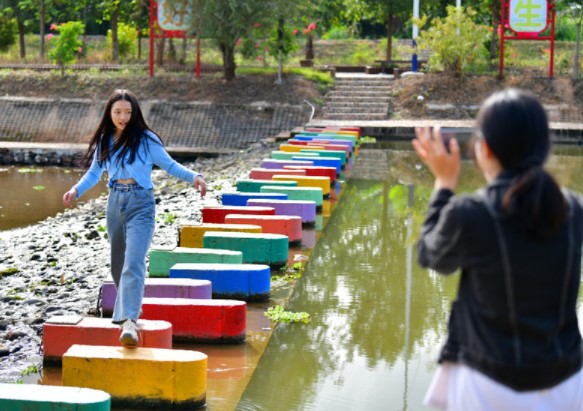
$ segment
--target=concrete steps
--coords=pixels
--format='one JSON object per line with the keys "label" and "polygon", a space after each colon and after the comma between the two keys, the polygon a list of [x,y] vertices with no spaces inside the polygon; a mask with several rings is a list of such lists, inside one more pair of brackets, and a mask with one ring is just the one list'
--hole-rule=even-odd
{"label": "concrete steps", "polygon": [[326,96],[326,100],[322,110],[323,112],[322,118],[336,120],[380,120],[388,118],[392,78],[388,77],[378,78],[370,77],[372,78],[338,78],[334,88]]}

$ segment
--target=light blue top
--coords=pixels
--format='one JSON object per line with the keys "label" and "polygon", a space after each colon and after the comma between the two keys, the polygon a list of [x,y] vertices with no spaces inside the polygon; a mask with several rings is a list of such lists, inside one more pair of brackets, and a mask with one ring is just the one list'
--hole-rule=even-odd
{"label": "light blue top", "polygon": [[[99,164],[98,158],[99,146],[96,150],[90,167],[81,179],[74,187],[77,191],[77,199],[80,197],[100,180],[104,171],[107,170],[109,178],[108,185],[110,188],[114,181],[122,176],[129,178],[133,178],[139,185],[145,189],[152,189],[151,172],[154,164],[170,174],[182,180],[193,183],[195,178],[202,175],[191,170],[181,165],[172,158],[167,152],[158,137],[153,133],[149,131],[144,131],[150,138],[145,136],[141,140],[134,162],[130,164],[127,162],[131,153],[127,153],[123,162],[125,170],[122,171],[121,162],[118,162],[119,150],[110,155],[109,159],[104,161]],[[113,144],[113,137],[110,137],[110,148]]]}

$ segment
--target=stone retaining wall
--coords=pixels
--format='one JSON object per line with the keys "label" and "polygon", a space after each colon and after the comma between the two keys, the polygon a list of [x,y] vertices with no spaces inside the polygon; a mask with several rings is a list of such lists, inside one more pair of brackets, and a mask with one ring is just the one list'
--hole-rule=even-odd
{"label": "stone retaining wall", "polygon": [[[307,106],[270,104],[265,102],[258,102],[248,105],[219,105],[206,102],[172,102],[152,100],[141,102],[144,117],[151,128],[159,134],[167,146],[225,149],[242,149],[250,144],[305,124],[310,118],[311,108]],[[86,99],[53,99],[10,97],[0,97],[0,141],[17,142],[70,143],[86,143],[94,131],[100,118],[105,102]]]}

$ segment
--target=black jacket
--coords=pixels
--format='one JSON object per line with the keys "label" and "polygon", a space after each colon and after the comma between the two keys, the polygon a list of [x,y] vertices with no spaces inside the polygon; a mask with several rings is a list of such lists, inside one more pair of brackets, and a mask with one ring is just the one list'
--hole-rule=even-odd
{"label": "black jacket", "polygon": [[450,314],[448,338],[440,354],[439,361],[461,362],[516,390],[522,391],[549,388],[563,381],[578,371],[582,365],[582,344],[576,313],[576,307],[581,275],[581,248],[583,240],[583,208],[581,198],[570,193],[565,193],[570,205],[568,221],[557,236],[547,240],[535,240],[530,238],[509,218],[501,216],[500,202],[513,177],[510,173],[504,172],[485,188],[472,195],[455,196],[450,190],[439,190],[433,194],[417,247],[419,264],[448,275],[461,267],[461,277],[457,297]]}

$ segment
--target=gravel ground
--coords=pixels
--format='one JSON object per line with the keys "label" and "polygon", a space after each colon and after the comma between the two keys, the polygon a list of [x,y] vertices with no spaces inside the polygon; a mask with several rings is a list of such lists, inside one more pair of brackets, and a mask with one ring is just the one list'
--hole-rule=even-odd
{"label": "gravel ground", "polygon": [[[105,225],[105,210],[107,198],[103,197],[84,203],[79,203],[77,207],[30,227],[12,231],[0,232],[0,382],[13,383],[22,379],[22,372],[32,365],[40,366],[42,362],[42,324],[49,318],[56,315],[77,315],[98,316],[97,302],[99,289],[102,282],[110,279],[109,266],[109,246],[105,233],[101,230]],[[236,155],[223,156],[212,159],[201,159],[185,165],[204,174],[209,190],[206,197],[202,200],[191,186],[159,170],[154,171],[153,178],[157,204],[157,222],[152,246],[177,244],[179,226],[186,221],[200,221],[202,205],[218,205],[221,191],[235,191],[235,179],[247,177],[250,168],[258,166],[262,158],[266,158],[274,147],[271,143],[261,142]]]}

